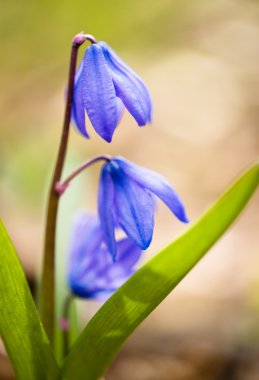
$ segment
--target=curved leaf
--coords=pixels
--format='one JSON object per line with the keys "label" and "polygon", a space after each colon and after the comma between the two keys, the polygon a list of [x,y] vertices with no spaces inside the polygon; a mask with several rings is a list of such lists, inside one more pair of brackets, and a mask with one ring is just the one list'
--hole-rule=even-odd
{"label": "curved leaf", "polygon": [[248,201],[259,184],[259,165],[255,165],[247,170],[199,220],[183,235],[163,250],[133,275],[101,308],[88,324],[74,345],[66,359],[62,370],[67,379],[88,380],[96,380],[104,371],[127,338],[133,331],[175,287],[222,235],[236,218]]}
{"label": "curved leaf", "polygon": [[17,380],[54,380],[59,378],[59,369],[51,349],[48,339],[41,323],[23,270],[12,243],[1,221],[0,222],[0,334],[4,342],[15,371]]}

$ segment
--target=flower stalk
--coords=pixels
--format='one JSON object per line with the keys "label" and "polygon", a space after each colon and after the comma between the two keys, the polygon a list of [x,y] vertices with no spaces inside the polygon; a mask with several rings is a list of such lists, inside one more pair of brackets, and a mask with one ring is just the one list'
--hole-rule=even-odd
{"label": "flower stalk", "polygon": [[57,182],[55,186],[56,193],[60,196],[63,194],[68,187],[71,181],[83,171],[95,163],[101,161],[107,161],[107,162],[112,160],[112,156],[108,155],[98,155],[86,161],[71,173],[65,180],[61,182]]}
{"label": "flower stalk", "polygon": [[47,214],[45,234],[45,240],[42,277],[40,295],[40,305],[42,321],[51,343],[53,343],[54,337],[55,315],[55,252],[56,226],[58,207],[60,197],[55,188],[56,183],[60,181],[63,169],[67,149],[71,116],[73,98],[74,84],[78,51],[79,48],[87,39],[93,43],[96,41],[92,36],[80,33],[74,37],[72,43],[70,63],[67,95],[64,120],[61,138],[54,172],[51,184],[47,209]]}

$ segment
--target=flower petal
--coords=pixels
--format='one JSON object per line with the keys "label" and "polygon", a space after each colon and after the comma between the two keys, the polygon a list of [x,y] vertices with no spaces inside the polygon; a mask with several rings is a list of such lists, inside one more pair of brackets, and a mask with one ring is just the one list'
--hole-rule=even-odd
{"label": "flower petal", "polygon": [[83,100],[82,87],[82,82],[81,75],[83,67],[83,64],[81,63],[77,70],[75,78],[72,109],[72,120],[76,128],[81,134],[87,138],[89,138],[89,135],[86,130],[85,117],[85,112]]}
{"label": "flower petal", "polygon": [[135,119],[139,126],[143,126],[147,124],[150,120],[151,116],[151,109],[149,105],[149,99],[143,91],[142,87],[138,83],[135,78],[122,68],[111,55],[108,49],[102,46],[102,48],[107,64],[109,67],[117,96],[121,99],[125,106]]}
{"label": "flower petal", "polygon": [[103,54],[102,49],[98,44],[92,44],[86,51],[84,58],[84,62],[82,74],[82,83],[83,81],[82,89],[84,105],[90,120],[95,130],[102,138],[108,142],[111,142],[113,134],[118,122],[117,101],[115,91],[110,72]]}
{"label": "flower petal", "polygon": [[[111,265],[110,267],[115,269],[117,275],[119,271],[123,274],[127,273],[127,271],[131,270],[134,266],[139,260],[141,255],[141,249],[137,246],[128,238],[123,238],[117,242],[117,258],[116,262]],[[111,272],[113,271],[111,268]]]}
{"label": "flower petal", "polygon": [[90,214],[84,212],[77,215],[74,222],[72,232],[70,243],[68,262],[68,279],[72,290],[78,281],[92,266],[96,267],[98,266],[97,257],[94,253],[99,250],[103,241],[103,237],[98,218]]}
{"label": "flower petal", "polygon": [[106,42],[102,41],[101,41],[97,43],[104,48],[104,50],[108,51],[109,55],[109,57],[112,61],[115,66],[126,75],[132,79],[135,83],[138,88],[139,92],[142,94],[142,98],[145,99],[148,115],[148,122],[151,122],[152,105],[152,101],[148,90],[141,78],[136,74],[136,72],[131,69],[115,52]]}
{"label": "flower petal", "polygon": [[104,239],[111,254],[115,260],[116,254],[115,228],[114,212],[113,210],[114,208],[114,186],[109,169],[109,163],[103,166],[100,179],[98,198],[98,209],[100,221],[103,231]]}
{"label": "flower petal", "polygon": [[143,249],[145,249],[149,246],[152,239],[154,224],[154,206],[151,194],[142,187],[125,175],[113,159],[109,164],[114,185],[115,192],[114,195],[114,200],[116,208],[116,215],[119,224],[125,232],[135,243],[137,245]]}
{"label": "flower petal", "polygon": [[188,219],[183,204],[175,190],[171,187],[170,183],[166,179],[166,178],[155,172],[151,170],[143,168],[133,163],[132,163],[121,157],[116,157],[114,160],[129,177],[141,186],[147,189],[152,192],[162,200],[169,208],[175,215],[178,219],[185,223],[188,223]]}
{"label": "flower petal", "polygon": [[[134,272],[133,268],[139,259],[141,254],[141,249],[134,244],[130,239],[124,238],[117,242],[118,246],[118,253],[116,262],[111,262],[111,257],[106,247],[103,251],[97,253],[102,257],[106,256],[110,259],[110,263],[108,263],[99,268],[99,269],[96,273],[96,279],[92,282],[94,286],[91,291],[93,298],[103,299],[103,294],[108,293],[109,295],[122,285]],[[89,288],[89,282],[88,284],[88,290]]]}
{"label": "flower petal", "polygon": [[117,97],[117,110],[118,124],[119,124],[122,118],[124,111],[125,108],[120,98]]}
{"label": "flower petal", "polygon": [[106,247],[99,247],[93,252],[92,250],[90,257],[91,261],[89,266],[83,275],[77,277],[76,281],[74,283],[73,289],[74,293],[82,297],[91,298],[95,297],[96,293],[106,291],[111,291],[111,286],[107,279],[106,272],[109,267],[112,263],[112,259],[110,253]]}

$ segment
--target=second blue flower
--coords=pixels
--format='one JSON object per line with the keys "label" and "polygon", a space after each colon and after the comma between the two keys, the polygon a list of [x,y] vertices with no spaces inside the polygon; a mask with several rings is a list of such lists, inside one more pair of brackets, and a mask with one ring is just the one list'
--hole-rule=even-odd
{"label": "second blue flower", "polygon": [[115,157],[103,166],[100,181],[98,201],[99,216],[103,230],[105,241],[109,250],[114,258],[116,257],[116,250],[115,229],[117,226],[121,227],[129,238],[138,246],[142,249],[146,249],[151,243],[154,226],[154,195],[161,199],[175,215],[178,219],[185,223],[189,222],[188,221],[183,204],[175,191],[166,179],[157,173],[134,164],[121,157]]}

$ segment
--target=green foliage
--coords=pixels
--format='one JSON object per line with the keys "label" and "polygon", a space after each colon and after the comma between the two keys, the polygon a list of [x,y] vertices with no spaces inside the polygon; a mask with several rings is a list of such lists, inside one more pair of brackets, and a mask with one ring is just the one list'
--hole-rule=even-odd
{"label": "green foliage", "polygon": [[0,224],[0,323],[0,333],[12,363],[18,380],[54,380],[59,378],[59,370],[50,346],[48,339],[41,323],[27,283],[25,275],[12,243],[1,221]]}
{"label": "green foliage", "polygon": [[[259,183],[259,165],[254,165],[245,172],[205,214],[183,235],[167,247],[132,276],[102,307],[88,324],[81,335],[76,341],[71,351],[65,359],[62,370],[63,378],[81,380],[96,380],[105,370],[127,338],[134,330],[175,287],[203,256],[209,249],[223,234],[240,213],[256,189]],[[18,380],[54,380],[62,378],[45,332],[41,324],[22,268],[13,246],[2,223],[0,223],[0,332],[13,365]]]}
{"label": "green foliage", "polygon": [[259,180],[259,165],[255,165],[244,173],[202,217],[183,235],[167,247],[145,265],[130,278],[102,307],[92,319],[74,345],[63,366],[63,373],[67,379],[88,380],[96,380],[102,374],[127,338],[133,331],[176,286],[204,255],[209,249],[223,234],[240,213],[258,186]]}

